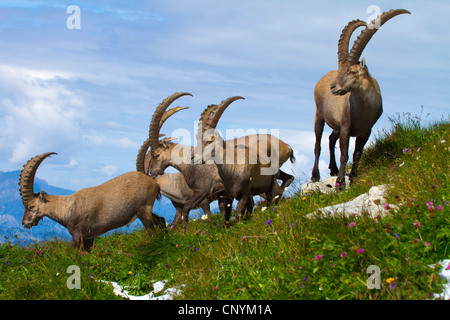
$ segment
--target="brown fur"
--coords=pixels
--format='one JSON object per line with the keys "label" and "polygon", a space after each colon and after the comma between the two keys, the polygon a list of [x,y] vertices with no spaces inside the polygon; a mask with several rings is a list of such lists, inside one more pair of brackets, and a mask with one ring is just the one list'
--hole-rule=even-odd
{"label": "brown fur", "polygon": [[[149,129],[149,144],[151,148],[145,159],[146,167],[150,166],[150,175],[155,178],[164,174],[164,170],[170,166],[174,167],[182,174],[187,185],[193,193],[184,203],[181,215],[176,214],[173,224],[176,225],[181,222],[183,228],[186,228],[190,211],[199,206],[206,208],[205,204],[217,199],[219,202],[219,207],[221,211],[231,212],[231,205],[232,199],[228,197],[226,193],[216,167],[213,165],[193,165],[191,159],[192,147],[173,143],[159,139],[161,126],[169,117],[179,110],[172,112],[166,110],[175,100],[183,96],[191,94],[177,92],[162,101],[156,109],[153,114]],[[176,152],[180,159],[185,158],[181,163],[173,161],[172,152]]]}
{"label": "brown fur", "polygon": [[[242,215],[247,211],[249,215],[253,209],[253,195],[263,195],[270,203],[275,195],[281,195],[285,188],[293,181],[294,177],[283,172],[278,168],[290,158],[294,163],[293,151],[290,146],[273,136],[265,134],[250,135],[230,140],[224,141],[215,127],[221,115],[226,107],[233,101],[244,98],[238,97],[232,97],[223,101],[219,107],[209,114],[209,120],[205,119],[204,123],[213,123],[206,127],[202,134],[202,142],[198,145],[202,147],[203,154],[202,161],[208,163],[213,161],[217,167],[220,176],[229,195],[238,201],[237,212]],[[270,174],[265,173],[261,170],[270,168],[274,165],[276,166],[275,173]],[[280,188],[276,182],[277,178],[278,179],[284,180]],[[276,158],[279,163],[276,164],[271,161]],[[279,147],[274,149],[273,142]],[[263,145],[267,150],[262,151]],[[226,153],[231,151],[231,155]]]}
{"label": "brown fur", "polygon": [[[357,174],[358,164],[365,144],[369,138],[373,126],[382,114],[382,101],[380,89],[376,80],[370,75],[364,59],[359,60],[361,54],[367,44],[378,29],[373,27],[378,23],[378,28],[387,21],[398,15],[411,12],[403,9],[396,9],[384,13],[369,25],[362,21],[358,20],[351,21],[342,31],[339,41],[338,50],[338,70],[329,72],[315,85],[314,96],[316,106],[314,128],[316,140],[314,150],[315,158],[311,181],[315,182],[321,180],[318,166],[321,149],[320,143],[325,122],[334,130],[329,137],[330,161],[329,167],[332,176],[337,175],[336,182],[338,189],[345,185],[345,169],[348,159],[349,140],[351,136],[356,137],[355,150],[353,156],[353,164],[350,176],[351,181]],[[348,43],[354,30],[362,26],[366,27],[355,42],[350,52],[348,52]],[[335,159],[335,145],[338,139],[340,140],[340,166],[338,171]]]}
{"label": "brown fur", "polygon": [[[171,166],[177,169],[183,176],[186,184],[192,192],[191,196],[187,198],[184,204],[181,216],[176,216],[173,223],[176,225],[181,222],[183,228],[186,228],[190,211],[199,206],[205,207],[206,202],[210,203],[215,200],[219,200],[219,210],[227,212],[231,212],[231,204],[232,200],[225,192],[225,188],[215,165],[203,164],[191,164],[192,147],[173,143],[169,143],[165,146],[162,146],[156,150],[147,155],[147,157],[151,157],[150,164],[150,171],[155,178],[159,180],[159,175],[167,175],[163,173],[167,167]],[[186,157],[185,163],[174,163],[172,156],[172,152],[182,153],[180,157]]]}
{"label": "brown fur", "polygon": [[[191,200],[194,194],[192,190],[187,183],[182,173],[178,173],[157,175],[155,178],[159,185],[161,194],[169,198],[176,209],[176,213],[174,218],[175,224],[176,224],[182,221],[182,214],[184,206],[187,202]],[[149,138],[142,145],[138,155],[137,168],[143,167],[144,173],[149,174],[149,171],[151,159],[151,155],[149,152],[146,156],[144,150],[147,150],[149,146]],[[206,215],[211,216],[210,206],[208,205],[214,200],[218,200],[214,197],[207,197],[194,208],[201,208]],[[168,147],[169,143],[163,143],[163,146]],[[145,155],[142,164],[142,159],[139,155]]]}
{"label": "brown fur", "polygon": [[90,251],[95,238],[108,231],[121,227],[130,223],[137,217],[141,220],[150,235],[155,223],[161,227],[165,227],[164,218],[156,216],[152,212],[153,204],[159,193],[159,186],[155,180],[141,172],[128,172],[98,186],[83,189],[69,196],[48,195],[43,192],[36,194],[33,199],[24,203],[25,210],[22,222],[24,227],[29,228],[36,225],[45,216],[57,222],[67,228],[72,237],[72,244],[77,247],[83,244],[85,250]]}
{"label": "brown fur", "polygon": [[[342,95],[335,95],[331,92],[330,87],[336,88],[338,85],[334,83],[338,74],[338,71],[332,71],[326,74],[317,84],[315,88],[314,95],[316,103],[316,108],[314,129],[316,137],[315,150],[315,160],[312,175],[312,181],[320,181],[320,176],[318,168],[318,163],[320,152],[320,142],[325,122],[334,130],[329,138],[330,158],[329,168],[331,171],[331,175],[339,175],[336,182],[340,185],[344,185],[344,181],[345,167],[348,160],[348,149],[350,136],[356,136],[356,141],[355,150],[353,156],[353,165],[351,175],[351,179],[356,175],[358,163],[362,153],[363,148],[369,137],[373,126],[376,122],[382,113],[382,105],[380,89],[376,80],[371,77],[366,67],[362,68],[360,65],[356,65],[357,74],[351,80],[350,86],[347,82],[345,87],[348,91]],[[338,138],[340,141],[340,148],[341,152],[340,163],[340,169],[338,170],[335,159],[334,147]]]}

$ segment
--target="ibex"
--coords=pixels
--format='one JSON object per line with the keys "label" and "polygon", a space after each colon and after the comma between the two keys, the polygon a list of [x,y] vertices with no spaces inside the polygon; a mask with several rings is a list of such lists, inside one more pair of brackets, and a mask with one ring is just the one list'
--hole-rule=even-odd
{"label": "ibex", "polygon": [[165,219],[152,213],[153,204],[159,193],[160,189],[156,181],[144,173],[143,166],[140,171],[126,173],[119,176],[98,186],[83,189],[69,196],[48,195],[43,190],[36,195],[33,189],[34,177],[39,166],[46,157],[57,153],[49,152],[34,157],[25,164],[19,179],[20,192],[25,210],[21,224],[27,229],[37,225],[41,219],[45,216],[66,227],[72,236],[72,245],[79,248],[82,244],[86,251],[90,251],[94,243],[94,239],[104,233],[131,223],[136,217],[140,219],[150,235],[155,224],[165,229]]}
{"label": "ibex", "polygon": [[[210,105],[203,112],[199,124],[199,132],[197,137],[200,150],[196,150],[196,158],[202,152],[202,163],[214,163],[217,167],[228,194],[238,201],[237,212],[243,216],[246,210],[250,214],[253,209],[253,195],[264,194],[267,200],[271,201],[273,196],[283,191],[293,181],[294,177],[283,172],[278,168],[290,158],[292,164],[295,160],[292,148],[284,142],[269,134],[261,134],[251,135],[224,141],[216,127],[221,116],[227,107],[234,101],[245,98],[235,96],[225,100],[219,105]],[[276,179],[283,180],[282,186],[278,188]]]}
{"label": "ibex", "polygon": [[[337,187],[345,185],[345,169],[348,157],[349,140],[351,136],[356,137],[355,148],[353,156],[353,163],[350,175],[351,181],[357,174],[358,164],[364,147],[369,138],[372,128],[382,113],[382,100],[379,86],[376,80],[370,75],[364,59],[359,59],[365,47],[375,33],[384,23],[397,15],[410,12],[403,9],[387,11],[367,25],[364,21],[356,20],[349,22],[342,32],[339,40],[338,51],[338,70],[329,72],[315,85],[314,97],[316,106],[314,128],[316,138],[314,151],[315,158],[311,181],[315,182],[320,180],[320,175],[318,165],[321,148],[320,143],[325,122],[334,130],[329,137],[330,159],[329,168],[332,176],[337,176],[336,183]],[[356,40],[350,52],[348,52],[350,38],[354,30],[362,26],[366,27]],[[334,148],[338,138],[340,142],[340,165],[339,172],[336,164]]]}
{"label": "ibex", "polygon": [[[179,173],[166,173],[162,175],[157,175],[155,178],[159,185],[161,194],[170,199],[176,210],[173,222],[175,225],[180,223],[184,206],[188,201],[192,199],[193,193],[192,189],[188,186],[182,173],[178,172]],[[139,152],[136,164],[137,168],[141,168],[143,164],[144,166],[145,173],[151,175],[150,169],[151,151],[146,155],[146,153],[150,146],[150,139],[148,138],[143,144]],[[176,107],[164,112],[160,120],[159,125],[160,129],[168,118],[181,110],[188,109],[188,107]],[[207,197],[192,209],[201,208],[208,217],[211,216],[210,206],[209,205],[214,199],[210,197]],[[160,140],[160,144],[164,147],[167,147],[167,143],[177,138],[167,137]],[[159,138],[165,134],[158,134]]]}
{"label": "ibex", "polygon": [[[187,184],[182,173],[165,173],[154,178],[160,186],[160,193],[170,200],[176,209],[174,220],[175,224],[180,223],[184,205],[193,197],[193,191]],[[143,156],[139,160],[139,156],[136,164],[138,168],[142,166],[141,160],[145,162],[145,173],[149,175],[150,156],[144,156],[149,147],[149,139],[147,139],[141,147],[139,154]],[[207,197],[197,205],[199,206],[207,216],[211,216],[210,206],[211,198]]]}
{"label": "ibex", "polygon": [[[190,199],[184,204],[181,217],[181,224],[183,228],[187,227],[188,218],[190,210],[201,204],[206,199],[219,201],[219,210],[227,212],[231,212],[231,205],[232,199],[225,193],[225,189],[215,165],[195,165],[190,161],[193,147],[176,144],[167,140],[160,142],[159,137],[161,122],[167,108],[177,99],[183,96],[192,94],[182,92],[180,93],[175,93],[164,100],[160,103],[153,114],[149,129],[150,157],[150,172],[152,177],[156,178],[164,173],[165,169],[170,166],[176,168],[183,176],[187,184],[193,193]],[[177,216],[173,222],[174,226],[180,222]]]}

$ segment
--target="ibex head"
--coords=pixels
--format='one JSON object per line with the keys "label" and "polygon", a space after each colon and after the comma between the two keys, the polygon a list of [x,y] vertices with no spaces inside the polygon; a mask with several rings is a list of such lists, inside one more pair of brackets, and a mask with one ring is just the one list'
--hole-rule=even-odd
{"label": "ibex head", "polygon": [[34,157],[25,164],[20,176],[19,183],[20,189],[19,189],[22,199],[23,204],[25,209],[22,221],[22,225],[26,228],[31,228],[32,226],[36,226],[43,217],[44,213],[42,206],[44,206],[47,200],[46,199],[47,194],[43,190],[37,194],[34,193],[34,177],[39,166],[45,158],[53,154],[57,154],[54,152],[50,152]]}
{"label": "ibex head", "polygon": [[[338,47],[338,63],[339,67],[336,79],[332,84],[330,88],[332,93],[336,95],[343,95],[360,87],[362,79],[369,75],[367,67],[364,58],[359,61],[359,60],[364,49],[371,38],[384,23],[396,16],[405,13],[411,14],[409,11],[402,9],[396,9],[385,12],[375,20],[367,24],[366,22],[359,20],[354,20],[348,23],[348,24],[343,30],[340,37]],[[357,38],[350,52],[348,52],[350,38],[352,34],[357,28],[362,26],[366,27]]]}
{"label": "ibex head", "polygon": [[187,107],[176,107],[166,111],[166,110],[174,101],[183,96],[188,95],[193,96],[189,93],[180,92],[182,93],[175,93],[161,102],[155,111],[152,118],[149,129],[149,142],[151,150],[150,153],[150,170],[151,176],[155,177],[162,174],[167,167],[171,165],[171,155],[174,144],[169,142],[177,138],[166,138],[159,140],[162,135],[160,133],[160,129],[165,121],[172,115],[181,110],[189,108]]}

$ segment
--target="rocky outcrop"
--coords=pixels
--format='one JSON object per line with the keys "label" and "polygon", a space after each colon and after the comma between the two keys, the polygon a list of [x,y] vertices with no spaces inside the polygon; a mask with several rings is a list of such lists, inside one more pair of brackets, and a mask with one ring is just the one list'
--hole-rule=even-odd
{"label": "rocky outcrop", "polygon": [[[304,194],[310,192],[320,192],[326,194],[336,191],[336,177],[330,177],[330,178],[317,182],[308,182],[303,185],[302,184],[301,190],[303,195]],[[345,186],[341,189],[345,189],[349,188],[350,182],[349,178],[346,175],[345,180]]]}
{"label": "rocky outcrop", "polygon": [[[344,216],[348,217],[353,215],[364,216],[375,218],[383,217],[392,210],[397,210],[398,206],[387,203],[385,196],[390,186],[388,185],[373,186],[367,193],[362,194],[350,201],[318,209],[314,212],[308,214],[307,217],[312,218],[319,216],[323,216],[330,217],[338,215],[339,216]],[[324,183],[327,180],[317,183],[317,187],[310,183],[307,190],[322,190],[320,189],[328,186]],[[336,188],[330,188],[333,190]],[[304,185],[306,190],[306,186]],[[303,185],[302,190],[303,192]]]}

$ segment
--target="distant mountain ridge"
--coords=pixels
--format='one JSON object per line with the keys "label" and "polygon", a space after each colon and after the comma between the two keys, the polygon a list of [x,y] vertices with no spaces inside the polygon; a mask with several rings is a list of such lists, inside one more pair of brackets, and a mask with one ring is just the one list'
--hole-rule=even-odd
{"label": "distant mountain ridge", "polygon": [[[7,172],[0,172],[0,243],[8,242],[26,245],[34,241],[42,241],[54,237],[60,238],[66,240],[70,240],[71,236],[66,229],[61,225],[48,218],[41,220],[38,225],[28,229],[23,228],[21,224],[24,208],[21,199],[18,184],[21,170]],[[56,187],[49,185],[47,181],[36,177],[34,183],[34,188],[35,192],[43,190],[49,194],[56,195],[70,195],[76,192],[74,191]],[[172,220],[175,213],[175,209],[168,198],[162,197],[161,201],[156,201],[154,207],[154,212],[159,215],[163,216],[166,220]],[[138,219],[128,228],[131,230],[136,226],[142,226],[142,224]]]}

